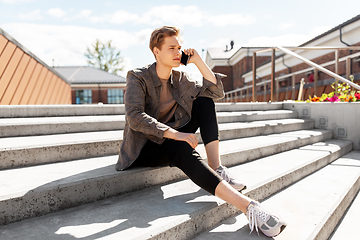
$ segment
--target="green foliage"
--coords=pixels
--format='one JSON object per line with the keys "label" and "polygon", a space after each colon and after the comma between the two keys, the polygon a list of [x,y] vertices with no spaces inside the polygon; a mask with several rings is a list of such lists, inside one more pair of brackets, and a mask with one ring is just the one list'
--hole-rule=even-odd
{"label": "green foliage", "polygon": [[120,55],[120,51],[116,50],[116,48],[115,47],[111,45],[111,40],[105,43],[99,42],[101,41],[97,39],[95,43],[91,45],[91,50],[88,46],[86,54],[85,55],[88,60],[87,61],[88,64],[93,66],[96,68],[101,69],[110,73],[116,74],[123,69],[123,64],[122,66],[123,59]]}

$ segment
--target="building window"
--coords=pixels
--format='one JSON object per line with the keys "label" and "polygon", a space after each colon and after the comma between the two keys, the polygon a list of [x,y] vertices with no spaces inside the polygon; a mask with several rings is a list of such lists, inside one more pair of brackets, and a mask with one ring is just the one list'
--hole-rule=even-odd
{"label": "building window", "polygon": [[123,104],[124,102],[124,93],[123,89],[108,89],[107,95],[108,97],[108,104]]}
{"label": "building window", "polygon": [[76,90],[76,104],[91,104],[92,102],[92,90],[88,89],[84,89],[86,90]]}

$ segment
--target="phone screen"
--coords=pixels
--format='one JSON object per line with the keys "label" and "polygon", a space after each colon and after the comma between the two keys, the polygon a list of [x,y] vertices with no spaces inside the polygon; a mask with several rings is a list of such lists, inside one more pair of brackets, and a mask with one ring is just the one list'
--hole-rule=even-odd
{"label": "phone screen", "polygon": [[186,55],[182,50],[181,63],[185,66],[186,66],[188,62],[189,58],[189,55]]}

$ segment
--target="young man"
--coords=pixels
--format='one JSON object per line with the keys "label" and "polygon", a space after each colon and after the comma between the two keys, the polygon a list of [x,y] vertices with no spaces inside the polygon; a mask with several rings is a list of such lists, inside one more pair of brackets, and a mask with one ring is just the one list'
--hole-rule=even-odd
{"label": "young man", "polygon": [[[230,176],[228,171],[220,162],[218,127],[213,99],[221,99],[224,95],[221,79],[222,74],[214,74],[204,62],[195,49],[184,49],[185,54],[189,55],[189,64],[195,64],[203,76],[202,84],[190,80],[185,73],[173,70],[174,67],[179,67],[182,53],[179,32],[178,28],[165,26],[154,30],[150,39],[150,48],[155,57],[156,62],[146,67],[129,71],[127,77],[127,89],[125,93],[125,102],[126,120],[123,141],[120,147],[120,154],[115,168],[119,171],[132,167],[145,166],[149,167],[162,166],[177,166],[195,183],[212,194],[217,196],[240,209],[248,217],[251,230],[260,228],[264,234],[271,237],[279,234],[286,225],[282,220],[262,209],[258,202],[254,201],[238,192],[247,187]],[[203,161],[195,149],[198,144],[195,133],[199,127],[207,155],[208,165]]]}

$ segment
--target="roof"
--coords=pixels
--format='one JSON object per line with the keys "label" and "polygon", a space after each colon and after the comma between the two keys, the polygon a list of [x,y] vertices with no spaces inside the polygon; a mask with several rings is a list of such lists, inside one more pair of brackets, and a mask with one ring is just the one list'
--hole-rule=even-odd
{"label": "roof", "polygon": [[[240,51],[242,49],[250,48],[249,49],[256,48],[260,49],[261,48],[270,48],[274,46],[264,47],[263,45],[262,47],[258,46],[258,47],[253,46],[251,47],[242,47],[236,50],[234,49],[230,51],[226,51],[220,48],[209,48],[207,51],[212,60],[228,60],[234,56],[236,52]],[[338,30],[343,27],[359,20],[360,20],[360,14],[333,28],[328,31],[323,33],[308,41],[298,46],[301,47],[306,46],[306,45],[331,33]],[[281,57],[281,54],[280,56],[277,57]]]}
{"label": "roof", "polygon": [[210,56],[212,60],[226,60],[230,59],[236,55],[239,51],[248,49],[252,49],[255,51],[261,49],[265,49],[275,47],[273,46],[243,46],[243,47],[236,49],[235,49],[228,51],[223,50],[219,48],[210,48],[208,49],[208,53]]}
{"label": "roof", "polygon": [[68,80],[66,78],[49,66],[34,54],[16,40],[2,29],[0,27],[0,35],[2,35],[11,42],[17,47],[34,59],[39,63],[45,67],[50,71],[53,73],[68,84],[70,84]]}
{"label": "roof", "polygon": [[58,67],[53,67],[54,69],[66,78],[67,78],[70,83],[73,84],[94,84],[115,83],[126,83],[126,79],[123,77],[113,74],[107,72],[103,70],[88,66],[62,66]]}
{"label": "roof", "polygon": [[231,58],[231,56],[237,51],[234,49],[227,51],[220,48],[210,48],[206,50],[212,59],[227,59]]}
{"label": "roof", "polygon": [[360,20],[360,14],[347,21],[343,23],[342,23],[326,32],[323,33],[308,41],[300,45],[299,47],[302,47],[307,45],[312,42],[325,36],[331,33],[340,29],[345,26],[357,21]]}

